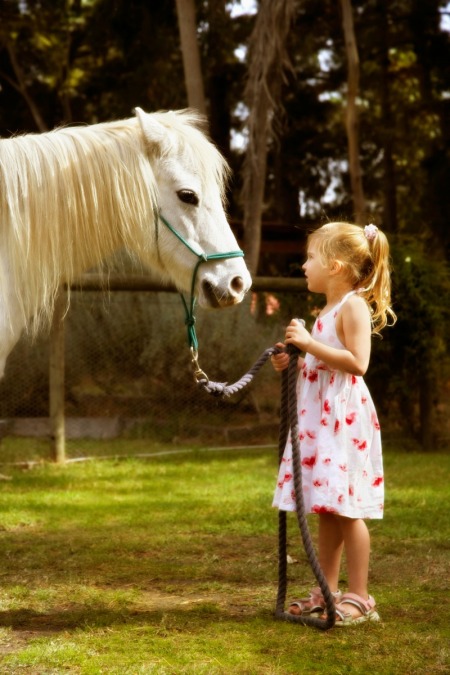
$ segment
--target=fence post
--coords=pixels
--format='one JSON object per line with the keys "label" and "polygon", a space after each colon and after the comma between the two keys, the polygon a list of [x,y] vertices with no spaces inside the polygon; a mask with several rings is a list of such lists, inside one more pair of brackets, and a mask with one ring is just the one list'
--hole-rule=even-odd
{"label": "fence post", "polygon": [[65,449],[65,427],[64,404],[65,393],[64,388],[65,350],[64,316],[66,308],[66,293],[61,289],[55,303],[55,309],[50,334],[49,377],[50,432],[52,459],[57,463],[65,463],[66,458]]}

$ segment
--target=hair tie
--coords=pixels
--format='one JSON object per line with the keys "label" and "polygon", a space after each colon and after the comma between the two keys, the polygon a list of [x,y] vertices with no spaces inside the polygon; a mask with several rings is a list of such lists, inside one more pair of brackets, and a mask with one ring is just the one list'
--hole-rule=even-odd
{"label": "hair tie", "polygon": [[364,234],[366,238],[368,241],[372,241],[377,237],[378,231],[378,227],[374,224],[370,224],[364,227]]}

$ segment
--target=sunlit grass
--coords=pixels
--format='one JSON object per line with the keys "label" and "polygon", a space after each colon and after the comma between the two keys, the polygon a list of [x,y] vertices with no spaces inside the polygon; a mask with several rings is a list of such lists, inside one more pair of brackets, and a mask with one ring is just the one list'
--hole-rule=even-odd
{"label": "sunlit grass", "polygon": [[[256,673],[280,675],[314,671],[320,673],[445,673],[449,667],[449,590],[448,455],[389,452],[385,456],[387,491],[386,519],[371,524],[372,541],[371,590],[378,602],[383,623],[324,633],[273,619],[277,580],[277,513],[270,505],[276,474],[276,449],[212,452],[186,447],[181,455],[168,454],[149,459],[94,460],[60,467],[43,462],[28,470],[4,464],[0,472],[12,479],[0,481],[0,672],[109,674],[162,673]],[[289,597],[307,590],[313,581],[302,550],[295,520],[289,517],[289,553],[299,562],[289,566]],[[122,456],[128,453],[172,451],[174,446],[151,446],[136,440],[71,446],[70,453]],[[316,522],[311,518],[311,529],[314,534]]]}

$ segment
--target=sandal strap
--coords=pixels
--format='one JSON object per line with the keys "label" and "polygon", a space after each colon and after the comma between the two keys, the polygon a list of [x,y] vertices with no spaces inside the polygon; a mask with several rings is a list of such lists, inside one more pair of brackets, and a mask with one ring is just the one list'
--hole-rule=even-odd
{"label": "sandal strap", "polygon": [[[367,600],[356,594],[352,593],[345,593],[339,601],[339,605],[348,604],[355,606],[361,613],[361,614],[365,615],[370,612],[374,608],[376,604],[374,598],[370,595]],[[342,613],[337,610],[340,616]]]}

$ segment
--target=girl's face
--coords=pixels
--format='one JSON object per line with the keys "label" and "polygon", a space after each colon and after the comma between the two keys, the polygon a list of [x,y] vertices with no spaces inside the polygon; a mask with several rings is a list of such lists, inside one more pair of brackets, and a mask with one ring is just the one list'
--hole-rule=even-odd
{"label": "girl's face", "polygon": [[312,242],[310,242],[307,251],[307,261],[302,265],[302,269],[304,270],[308,288],[311,292],[324,293],[327,287],[327,282],[330,276],[330,271],[323,261],[317,250],[317,246]]}

